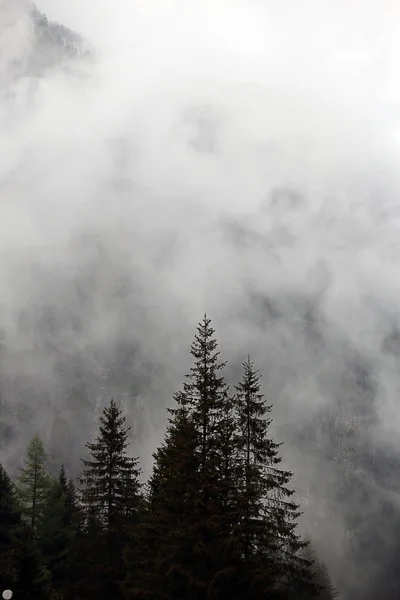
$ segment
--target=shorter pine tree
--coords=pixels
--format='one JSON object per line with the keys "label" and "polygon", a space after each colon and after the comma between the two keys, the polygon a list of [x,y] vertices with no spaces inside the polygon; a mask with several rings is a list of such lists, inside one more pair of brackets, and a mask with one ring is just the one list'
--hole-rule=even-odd
{"label": "shorter pine tree", "polygon": [[0,463],[0,589],[6,589],[12,586],[15,581],[17,565],[16,560],[14,539],[16,530],[20,522],[20,514],[17,507],[14,487],[9,476]]}
{"label": "shorter pine tree", "polygon": [[71,551],[73,542],[77,532],[77,510],[72,482],[68,483],[63,465],[60,470],[59,479],[54,481],[48,495],[47,502],[44,508],[42,520],[38,530],[38,544],[42,554],[44,563],[51,574],[52,586],[52,593],[60,595],[68,586],[68,580],[70,576],[71,564]]}
{"label": "shorter pine tree", "polygon": [[53,481],[46,469],[47,456],[41,438],[36,434],[32,439],[27,448],[27,454],[16,485],[17,494],[20,505],[23,518],[26,520],[34,538],[36,535],[37,529],[43,516],[44,509],[47,501],[48,495],[53,483]]}
{"label": "shorter pine tree", "polygon": [[272,440],[269,434],[271,420],[268,416],[272,407],[268,405],[261,391],[260,376],[249,357],[243,365],[243,378],[236,388],[237,437],[235,443],[237,450],[237,476],[241,517],[236,529],[236,536],[242,547],[244,582],[248,589],[247,597],[258,599],[266,596],[282,599],[296,598],[304,588],[315,594],[309,562],[300,554],[306,544],[295,531],[299,515],[298,505],[291,499],[294,493],[288,486],[293,474],[280,468],[281,458],[278,453],[280,445]]}
{"label": "shorter pine tree", "polygon": [[[318,590],[318,594],[317,596],[318,600],[333,600],[338,596],[338,592],[333,585],[331,579],[327,566],[324,561],[320,560],[310,540],[308,540],[306,546],[303,551],[303,557],[311,563],[311,570],[314,575],[314,580]],[[308,600],[315,597],[305,593],[299,600]]]}
{"label": "shorter pine tree", "polygon": [[125,576],[123,556],[127,542],[130,525],[136,517],[141,497],[140,471],[137,458],[128,457],[129,434],[130,428],[124,427],[126,418],[112,398],[110,404],[104,409],[100,419],[100,432],[94,443],[86,443],[91,459],[83,459],[84,469],[81,481],[82,486],[81,499],[85,512],[87,535],[91,537],[90,543],[95,545],[93,553],[94,562],[93,567],[97,573],[92,576],[103,582],[101,593],[106,597],[118,598],[120,585]]}

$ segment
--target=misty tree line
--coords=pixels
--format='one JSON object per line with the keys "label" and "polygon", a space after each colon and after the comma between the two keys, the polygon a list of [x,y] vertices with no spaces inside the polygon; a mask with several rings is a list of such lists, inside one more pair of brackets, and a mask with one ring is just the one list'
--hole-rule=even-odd
{"label": "misty tree line", "polygon": [[193,365],[181,389],[174,395],[174,407],[170,409],[165,439],[154,454],[153,470],[148,482],[143,485],[139,459],[128,456],[129,432],[122,410],[113,399],[103,411],[96,440],[87,444],[88,456],[84,459],[81,477],[76,483],[69,479],[62,465],[58,477],[50,476],[46,466],[47,455],[42,440],[36,434],[28,446],[24,462],[14,482],[0,465],[0,587],[13,589],[15,599],[56,600],[70,598],[81,600],[123,599],[130,600],[212,600],[292,600],[331,599],[337,596],[325,565],[316,556],[309,542],[295,531],[300,513],[290,486],[292,474],[280,467],[279,444],[270,438],[271,409],[261,392],[260,376],[249,357],[243,365],[242,378],[232,393],[224,379],[214,330],[206,315],[199,325],[191,349]]}

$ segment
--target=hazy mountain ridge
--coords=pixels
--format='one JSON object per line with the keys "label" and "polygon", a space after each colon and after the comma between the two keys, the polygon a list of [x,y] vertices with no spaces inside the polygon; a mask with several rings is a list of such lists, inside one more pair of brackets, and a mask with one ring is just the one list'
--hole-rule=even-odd
{"label": "hazy mountain ridge", "polygon": [[[100,409],[113,396],[123,400],[133,427],[135,451],[148,460],[166,420],[164,410],[187,370],[186,353],[196,322],[207,303],[216,308],[215,322],[224,358],[229,359],[229,382],[236,382],[243,354],[250,350],[261,371],[280,439],[285,440],[284,455],[296,474],[296,486],[305,503],[304,529],[310,531],[346,599],[394,600],[399,586],[396,564],[399,522],[397,476],[400,470],[393,430],[387,440],[380,424],[383,402],[397,397],[400,347],[396,311],[380,305],[378,296],[367,296],[354,307],[353,319],[365,320],[366,342],[361,328],[352,329],[351,312],[341,320],[340,310],[354,288],[344,286],[343,303],[329,297],[342,264],[335,254],[330,266],[327,247],[336,249],[359,237],[362,251],[372,243],[374,227],[363,229],[363,211],[360,207],[346,219],[335,215],[335,191],[322,209],[308,212],[307,193],[300,184],[272,189],[257,212],[227,219],[215,216],[206,185],[203,190],[208,206],[167,205],[176,193],[192,200],[188,174],[192,161],[200,171],[199,182],[208,177],[220,192],[229,196],[232,187],[224,188],[207,161],[224,153],[223,135],[230,122],[218,108],[207,107],[181,110],[168,133],[168,147],[152,149],[152,137],[140,151],[140,127],[131,140],[115,134],[113,172],[104,185],[101,167],[89,175],[99,178],[98,188],[78,189],[80,169],[77,178],[77,194],[96,196],[84,235],[74,230],[59,241],[52,203],[40,210],[51,225],[42,234],[53,236],[60,246],[24,247],[10,259],[9,287],[4,284],[0,321],[3,331],[0,365],[0,458],[13,473],[31,434],[37,429],[44,437],[56,466],[63,460],[72,474],[79,472],[79,461]],[[33,78],[85,55],[83,39],[69,30],[48,20],[35,8],[32,19],[34,34],[31,45],[12,73]],[[140,180],[140,165],[150,145],[150,161],[162,155],[161,188],[150,192]],[[50,193],[60,191],[66,215],[76,209],[78,223],[80,202],[74,203],[74,187],[65,194],[54,185]],[[181,158],[176,138],[189,150],[176,184],[168,168]],[[251,148],[260,147],[260,165],[265,154],[281,151],[279,144],[252,140]],[[33,167],[33,181],[52,175],[52,138],[45,157],[51,165],[38,174]],[[225,167],[234,181],[236,163],[230,154]],[[39,193],[27,176],[26,194]],[[78,144],[68,138],[73,153],[81,160]],[[375,194],[384,197],[385,183],[377,182]],[[388,217],[379,202],[372,209],[383,214],[380,224]],[[310,268],[296,262],[303,252]],[[258,171],[254,168],[248,177],[248,189]],[[348,264],[356,255],[357,248],[349,250]],[[195,287],[207,281],[207,294]],[[99,144],[96,138],[89,150],[95,154]],[[76,129],[89,127],[86,116]],[[242,139],[227,140],[241,148]],[[164,184],[167,200],[158,196]],[[301,228],[305,219],[309,218],[312,226]],[[71,182],[74,168],[62,183]],[[126,87],[121,86],[118,108]],[[298,146],[308,157],[308,146]],[[324,243],[312,245],[318,235]],[[361,305],[366,314],[355,314]]]}
{"label": "hazy mountain ridge", "polygon": [[[24,341],[24,349],[13,350],[4,343],[1,363],[3,404],[1,418],[3,436],[1,458],[12,471],[19,463],[23,443],[34,429],[39,429],[46,440],[55,465],[63,461],[73,473],[79,470],[79,459],[84,452],[84,443],[107,399],[113,396],[123,400],[134,428],[135,448],[139,451],[151,431],[158,428],[163,419],[163,408],[171,403],[174,384],[179,386],[179,379],[167,377],[168,359],[160,364],[135,337],[135,327],[115,332],[114,344],[108,339],[78,348],[89,333],[93,309],[96,304],[111,301],[130,311],[122,320],[146,321],[146,302],[125,306],[126,292],[135,283],[135,273],[129,276],[109,267],[116,264],[113,247],[96,246],[95,254],[89,238],[75,245],[77,252],[98,258],[80,266],[80,276],[70,278],[30,267],[29,272],[38,284],[39,295],[19,318],[19,335]],[[343,353],[341,365],[325,363],[320,357],[335,351],[335,343],[327,338],[323,322],[318,319],[318,297],[282,296],[255,298],[244,314],[237,315],[236,320],[252,320],[262,339],[281,326],[289,327],[294,336],[302,335],[305,343],[314,348],[310,376],[330,397],[325,408],[300,420],[292,419],[290,412],[295,395],[286,396],[285,387],[298,385],[298,367],[291,363],[292,352],[287,348],[287,364],[279,358],[280,376],[274,375],[276,361],[274,357],[258,359],[274,410],[275,424],[290,454],[297,448],[304,457],[318,457],[313,475],[308,471],[305,481],[300,467],[296,472],[296,486],[304,501],[306,531],[310,531],[309,515],[314,520],[311,529],[313,537],[330,564],[334,563],[339,547],[347,554],[347,570],[331,570],[341,589],[354,579],[353,598],[371,588],[370,579],[357,570],[357,565],[371,562],[379,575],[378,563],[384,571],[391,556],[388,540],[393,520],[384,536],[381,525],[387,503],[380,498],[379,488],[393,485],[393,456],[371,444],[376,414],[373,374],[364,358],[349,348]],[[341,537],[327,550],[325,536],[326,520],[336,516],[346,523],[349,538],[347,550]],[[229,369],[232,384],[238,378],[240,364],[235,358]],[[370,554],[359,556],[360,546],[371,548]],[[58,279],[57,289],[64,292],[54,296],[54,276]],[[140,284],[136,284],[136,302],[141,296]],[[179,370],[181,380],[186,369],[183,362]],[[322,497],[327,497],[326,507],[320,505]],[[160,334],[149,331],[149,340]],[[161,410],[158,424],[154,414]],[[330,464],[330,477],[324,469]],[[17,363],[17,372],[10,376]],[[304,374],[304,362],[299,371]],[[229,350],[223,354],[229,359]],[[371,540],[378,549],[374,551]]]}
{"label": "hazy mountain ridge", "polygon": [[36,75],[42,74],[44,70],[55,66],[66,59],[81,58],[87,57],[89,53],[89,49],[83,38],[78,34],[60,24],[48,20],[45,14],[41,13],[36,7],[32,7],[32,16],[34,24],[35,40],[27,71],[29,74]]}
{"label": "hazy mountain ridge", "polygon": [[27,80],[44,75],[47,70],[63,65],[76,58],[83,58],[88,56],[90,52],[89,46],[81,36],[60,24],[51,21],[33,5],[23,0],[18,0],[14,3],[8,1],[0,7],[0,43],[3,47],[2,51],[1,70],[4,82],[3,88],[7,90],[10,85],[14,85],[19,80]]}

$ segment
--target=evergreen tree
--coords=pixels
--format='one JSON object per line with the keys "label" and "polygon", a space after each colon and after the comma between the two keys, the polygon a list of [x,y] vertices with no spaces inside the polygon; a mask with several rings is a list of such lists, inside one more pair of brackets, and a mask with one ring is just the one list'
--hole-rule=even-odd
{"label": "evergreen tree", "polygon": [[[307,545],[302,552],[303,557],[311,564],[311,570],[314,576],[314,580],[318,589],[317,600],[333,600],[339,595],[332,583],[327,566],[324,561],[320,560],[311,542],[308,539]],[[301,600],[308,600],[311,598],[315,598],[315,595],[311,595],[306,592],[301,596]]]}
{"label": "evergreen tree", "polygon": [[0,589],[5,589],[12,586],[15,581],[17,565],[16,560],[14,539],[16,529],[20,521],[20,514],[17,509],[14,488],[10,478],[0,463]]}
{"label": "evergreen tree", "polygon": [[242,555],[244,559],[244,578],[249,591],[247,597],[262,598],[267,594],[274,598],[297,598],[303,588],[315,597],[316,591],[311,581],[310,563],[300,554],[306,544],[295,531],[299,514],[297,504],[291,499],[294,492],[288,486],[293,474],[278,467],[281,461],[278,451],[281,444],[276,443],[269,437],[269,429],[272,419],[268,417],[272,407],[268,405],[260,387],[260,376],[249,357],[243,365],[243,376],[241,381],[236,387],[237,436],[235,442],[238,460],[237,467],[237,479],[238,495],[241,517],[236,529],[236,536],[240,543]]}
{"label": "evergreen tree", "polygon": [[97,576],[98,581],[103,581],[101,593],[106,597],[118,598],[120,584],[125,576],[123,557],[130,523],[135,519],[140,500],[141,486],[139,480],[140,471],[137,458],[132,458],[127,455],[129,428],[124,427],[126,419],[122,414],[115,401],[111,399],[109,406],[105,408],[100,419],[100,432],[94,443],[86,443],[91,456],[90,460],[82,460],[85,466],[81,480],[82,488],[81,498],[86,517],[87,534],[91,536],[91,543],[96,542],[93,568],[98,571]]}
{"label": "evergreen tree", "polygon": [[21,513],[13,484],[3,467],[0,465],[0,589],[12,589],[16,597],[26,600],[44,600],[46,596],[46,583],[44,579],[43,566],[40,553],[32,538],[30,524],[21,520]]}
{"label": "evergreen tree", "polygon": [[220,373],[224,366],[219,360],[219,353],[210,320],[206,315],[199,325],[191,349],[194,362],[181,391],[174,395],[176,407],[168,410],[170,416],[164,443],[154,455],[154,467],[149,486],[148,510],[145,521],[145,541],[140,547],[145,547],[150,558],[142,570],[148,573],[144,585],[129,588],[128,597],[142,597],[147,595],[158,599],[182,597],[186,599],[223,598],[227,580],[236,567],[230,550],[233,525],[231,509],[235,475],[232,446],[234,427],[232,404],[228,389]]}
{"label": "evergreen tree", "polygon": [[35,435],[28,446],[27,451],[27,455],[24,461],[24,465],[21,469],[16,487],[23,517],[27,520],[33,536],[35,536],[39,524],[47,501],[47,497],[52,485],[52,479],[48,473],[46,467],[47,455],[45,451],[43,443],[39,436]]}
{"label": "evergreen tree", "polygon": [[59,476],[58,481],[61,491],[66,495],[68,487],[68,480],[66,472],[65,467],[64,465],[61,465],[59,473]]}
{"label": "evergreen tree", "polygon": [[15,532],[14,545],[16,560],[16,581],[12,588],[14,592],[15,597],[24,600],[47,600],[50,584],[50,574],[43,563],[42,557],[36,541],[32,536],[32,532],[29,525],[26,521],[21,521]]}
{"label": "evergreen tree", "polygon": [[317,561],[315,565],[313,565],[313,571],[315,576],[315,580],[316,584],[320,586],[320,589],[318,597],[321,600],[333,600],[337,598],[338,594],[335,588],[332,583],[328,569],[327,565],[322,561]]}
{"label": "evergreen tree", "polygon": [[63,516],[62,520],[63,526],[69,528],[75,533],[80,523],[81,516],[78,504],[78,496],[73,479],[68,479],[65,470],[64,465],[62,465],[60,469],[59,478],[59,484],[63,499]]}
{"label": "evergreen tree", "polygon": [[[191,347],[191,354],[194,358],[194,362],[183,386],[183,392],[176,395],[175,399],[179,406],[187,407],[192,420],[200,437],[200,468],[204,478],[211,465],[211,457],[215,453],[216,437],[221,414],[225,412],[227,395],[228,390],[224,380],[219,374],[226,364],[219,361],[219,356],[217,340],[214,336],[215,332],[211,325],[211,320],[205,315],[202,322],[198,324],[197,332]],[[207,494],[206,487],[203,493]],[[172,409],[171,414],[177,409]]]}
{"label": "evergreen tree", "polygon": [[214,329],[209,318],[205,314],[203,320],[199,324],[190,351],[193,358],[193,365],[186,377],[182,391],[174,396],[179,408],[170,411],[173,416],[176,410],[187,409],[189,418],[195,430],[198,442],[199,471],[197,475],[198,491],[196,505],[197,538],[194,548],[196,569],[193,575],[194,590],[199,598],[208,597],[222,597],[228,588],[227,583],[235,569],[233,547],[231,540],[233,517],[232,510],[236,484],[233,460],[233,445],[234,423],[232,411],[232,399],[222,374],[226,363],[221,361]]}
{"label": "evergreen tree", "polygon": [[52,593],[61,594],[68,586],[68,581],[71,564],[71,547],[77,530],[76,509],[75,500],[72,494],[70,485],[67,479],[64,467],[62,465],[58,481],[54,481],[49,491],[41,522],[38,531],[38,543],[46,566],[51,576]]}
{"label": "evergreen tree", "polygon": [[195,529],[197,505],[199,490],[199,468],[200,462],[197,434],[185,408],[181,407],[174,412],[174,417],[167,420],[169,424],[164,443],[152,456],[155,460],[153,472],[148,485],[146,501],[142,509],[139,524],[133,531],[133,538],[126,555],[128,575],[125,585],[125,597],[134,599],[151,598],[164,599],[182,597],[189,599],[193,597],[190,593],[192,572],[192,566],[194,562],[194,547],[197,540],[197,533]]}

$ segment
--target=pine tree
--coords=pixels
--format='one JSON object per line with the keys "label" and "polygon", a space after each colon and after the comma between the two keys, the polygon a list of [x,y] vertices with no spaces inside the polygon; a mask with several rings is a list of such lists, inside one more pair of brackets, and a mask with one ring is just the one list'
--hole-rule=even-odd
{"label": "pine tree", "polygon": [[322,561],[318,561],[314,567],[313,571],[315,575],[315,580],[317,584],[321,587],[318,597],[321,600],[334,600],[338,595],[337,591],[333,585],[328,569],[327,565]]}
{"label": "pine tree", "polygon": [[137,458],[132,458],[127,455],[129,428],[124,427],[126,419],[122,414],[115,401],[111,399],[109,406],[105,408],[100,419],[100,432],[94,443],[86,443],[91,456],[91,460],[82,460],[85,466],[81,480],[82,488],[81,500],[85,511],[87,528],[91,527],[91,541],[96,543],[94,556],[96,563],[93,567],[98,570],[98,580],[103,580],[102,593],[107,597],[118,597],[120,584],[125,575],[123,557],[129,526],[135,518],[140,500],[141,486],[139,480],[140,471]]}
{"label": "pine tree", "polygon": [[191,598],[192,572],[191,566],[194,561],[194,546],[197,540],[195,529],[197,504],[199,492],[199,458],[197,433],[184,407],[174,410],[174,417],[168,420],[169,424],[164,442],[153,455],[155,461],[153,472],[148,484],[146,501],[142,509],[139,526],[134,529],[131,543],[126,556],[128,575],[125,585],[125,596],[130,599],[157,598],[157,600],[180,597]]}
{"label": "pine tree", "polygon": [[[69,544],[67,554],[65,558],[65,569],[67,577],[63,584],[63,593],[65,598],[76,598],[85,597],[80,587],[81,582],[85,577],[84,572],[86,563],[89,558],[89,568],[91,565],[91,560],[90,551],[96,547],[92,544],[88,543],[88,527],[85,527],[84,513],[79,502],[79,495],[72,480],[67,480],[66,484],[62,480],[60,475],[60,483],[63,489],[64,497],[63,525],[69,533]],[[88,549],[89,556],[85,554]]]}
{"label": "pine tree", "polygon": [[320,560],[311,542],[308,539],[307,545],[302,552],[304,558],[311,563],[311,570],[314,575],[314,580],[317,587],[318,585],[318,592],[317,596],[308,594],[306,592],[301,596],[301,600],[308,600],[316,597],[320,600],[333,600],[339,595],[332,583],[327,566],[324,561]]}
{"label": "pine tree", "polygon": [[297,504],[291,499],[294,492],[288,486],[292,476],[291,472],[278,468],[281,458],[278,453],[280,445],[274,442],[269,435],[269,429],[272,419],[268,416],[272,408],[261,393],[260,376],[249,357],[243,365],[243,378],[236,388],[237,437],[235,441],[238,459],[237,476],[241,517],[236,530],[236,536],[239,541],[244,562],[244,576],[249,588],[247,597],[261,598],[268,594],[273,598],[297,598],[303,588],[315,594],[309,562],[300,555],[306,544],[295,531],[297,520],[300,515]]}
{"label": "pine tree", "polygon": [[139,476],[141,472],[138,466],[138,459],[129,457],[126,451],[129,444],[128,438],[131,427],[124,428],[126,418],[112,398],[109,406],[105,408],[100,419],[100,434],[94,443],[87,443],[86,446],[91,454],[92,460],[82,460],[85,467],[81,481],[84,487],[82,494],[82,503],[97,520],[103,529],[110,531],[125,523],[127,518],[130,517],[135,505],[139,501],[140,489]]}
{"label": "pine tree", "polygon": [[60,470],[58,481],[54,481],[48,495],[41,523],[38,529],[38,542],[44,561],[51,576],[52,592],[60,595],[67,586],[70,568],[71,548],[77,530],[76,509],[75,500],[71,495],[71,491],[63,465]]}
{"label": "pine tree", "polygon": [[47,455],[45,451],[43,443],[39,436],[35,435],[28,446],[26,458],[20,472],[16,487],[23,517],[27,520],[33,536],[36,535],[37,528],[43,515],[44,509],[53,480],[48,473],[46,467]]}
{"label": "pine tree", "polygon": [[0,463],[0,589],[6,589],[11,586],[15,582],[17,565],[15,551],[15,542],[14,544],[15,531],[20,521],[20,514],[16,506],[15,491],[10,478]]}
{"label": "pine tree", "polygon": [[220,362],[218,349],[210,319],[206,315],[199,325],[191,349],[194,363],[181,390],[173,396],[177,407],[167,410],[170,415],[165,440],[154,456],[154,468],[149,487],[148,509],[145,521],[144,546],[150,558],[142,570],[149,572],[143,585],[130,589],[131,597],[139,597],[200,599],[213,597],[222,598],[227,578],[231,577],[232,559],[230,552],[230,538],[232,531],[232,518],[231,509],[235,475],[232,446],[234,427],[232,403],[226,383],[220,373],[225,363]]}
{"label": "pine tree", "polygon": [[183,387],[183,391],[174,397],[179,407],[187,408],[189,417],[195,429],[199,445],[198,451],[199,463],[198,484],[199,488],[196,512],[198,526],[197,533],[198,538],[195,547],[195,557],[197,568],[194,579],[199,597],[222,597],[227,587],[227,580],[232,578],[232,573],[234,558],[231,553],[232,513],[232,499],[234,495],[233,443],[234,423],[232,412],[232,399],[222,373],[226,363],[221,361],[214,329],[209,318],[205,314],[203,320],[198,325],[197,332],[191,347],[191,354],[194,361]]}
{"label": "pine tree", "polygon": [[[201,460],[200,468],[205,477],[211,462],[211,457],[215,449],[215,438],[221,414],[224,412],[227,395],[227,387],[223,378],[219,373],[227,364],[219,361],[219,354],[217,341],[214,336],[215,332],[211,325],[211,320],[205,315],[202,322],[198,324],[197,332],[191,347],[191,354],[194,359],[194,363],[186,377],[187,381],[183,384],[183,393],[176,395],[175,399],[179,405],[186,406],[200,436]],[[174,410],[170,410],[171,414],[174,414]]]}
{"label": "pine tree", "polygon": [[61,489],[62,493],[66,494],[67,493],[68,485],[68,480],[64,464],[62,464],[60,468],[58,482]]}
{"label": "pine tree", "polygon": [[59,478],[59,484],[63,498],[63,518],[62,520],[63,526],[71,529],[75,533],[79,526],[81,515],[78,504],[78,496],[75,485],[72,479],[68,479],[66,473],[64,465],[62,465],[60,469]]}
{"label": "pine tree", "polygon": [[22,600],[47,600],[50,581],[50,574],[43,563],[42,556],[37,544],[36,539],[33,539],[32,532],[30,527],[26,520],[21,520],[15,531],[13,543],[16,561],[16,573],[15,582],[12,588],[14,595]]}

